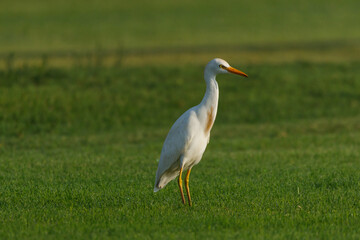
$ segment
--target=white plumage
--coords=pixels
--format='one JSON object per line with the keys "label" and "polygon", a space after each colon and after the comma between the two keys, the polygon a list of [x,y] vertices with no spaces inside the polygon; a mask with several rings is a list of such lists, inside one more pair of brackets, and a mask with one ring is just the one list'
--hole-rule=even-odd
{"label": "white plumage", "polygon": [[189,177],[191,168],[195,165],[199,163],[205,150],[210,138],[210,132],[216,117],[218,105],[219,91],[218,85],[216,79],[216,75],[222,73],[235,73],[247,77],[246,74],[232,67],[225,61],[219,58],[215,58],[209,62],[205,68],[204,75],[206,86],[206,92],[200,104],[191,108],[181,115],[173,125],[168,134],[163,145],[156,175],[154,190],[156,192],[163,188],[172,180],[180,174],[178,183],[179,183],[180,190],[183,203],[185,204],[185,199],[183,194],[182,185],[181,174],[183,170],[188,170],[185,181],[189,205],[191,205],[191,201],[189,187]]}

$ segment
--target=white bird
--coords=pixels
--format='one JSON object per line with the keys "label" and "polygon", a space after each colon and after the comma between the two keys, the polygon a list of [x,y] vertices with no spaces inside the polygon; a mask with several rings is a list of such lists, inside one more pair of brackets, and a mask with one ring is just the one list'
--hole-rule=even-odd
{"label": "white bird", "polygon": [[182,201],[185,205],[185,200],[182,185],[182,172],[187,170],[185,181],[186,188],[189,205],[192,205],[189,188],[189,178],[190,172],[193,166],[199,163],[202,157],[210,138],[210,133],[217,114],[219,91],[218,84],[216,80],[216,75],[223,73],[233,73],[247,77],[246,74],[232,67],[224,60],[216,58],[209,62],[205,68],[204,77],[206,84],[206,92],[200,104],[189,109],[177,119],[171,128],[166,138],[162,149],[155,180],[154,193],[165,187],[168,183],[179,175],[178,183],[180,190]]}

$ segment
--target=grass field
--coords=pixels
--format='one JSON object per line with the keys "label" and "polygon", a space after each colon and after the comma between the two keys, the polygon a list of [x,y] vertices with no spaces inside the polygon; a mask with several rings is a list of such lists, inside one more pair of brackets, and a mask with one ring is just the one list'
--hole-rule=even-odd
{"label": "grass field", "polygon": [[190,208],[181,204],[177,186],[174,181],[157,194],[152,193],[154,176],[163,140],[172,122],[187,108],[199,102],[204,91],[204,83],[201,79],[202,66],[134,69],[109,68],[87,69],[51,69],[31,68],[1,73],[1,140],[0,151],[1,161],[0,234],[1,238],[140,238],[228,237],[256,239],[261,238],[311,238],[334,239],[359,237],[360,186],[359,171],[360,118],[358,112],[360,103],[359,84],[359,63],[345,64],[320,64],[291,63],[280,65],[250,65],[241,67],[252,77],[246,80],[231,76],[220,76],[219,83],[221,92],[218,118],[212,133],[212,139],[202,162],[194,168],[191,180],[194,206]]}
{"label": "grass field", "polygon": [[[0,6],[0,51],[0,239],[296,239],[360,239],[360,233],[360,54],[359,1],[311,1],[291,2],[283,0],[231,1],[225,3],[217,1],[112,1],[15,1],[3,0]],[[190,183],[193,207],[182,205],[176,182],[172,182],[163,190],[153,194],[153,184],[162,144],[171,125],[184,111],[200,102],[205,90],[203,75],[204,64],[215,57],[222,57],[249,75],[248,79],[227,75],[219,76],[220,98],[218,114],[208,147],[200,164],[193,168]]]}

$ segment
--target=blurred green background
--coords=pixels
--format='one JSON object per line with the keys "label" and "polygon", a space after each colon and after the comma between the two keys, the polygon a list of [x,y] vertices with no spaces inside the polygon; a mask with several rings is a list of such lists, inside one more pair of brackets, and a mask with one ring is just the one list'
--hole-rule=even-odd
{"label": "blurred green background", "polygon": [[[205,63],[212,54],[228,55],[239,60],[261,61],[264,50],[267,54],[262,60],[271,61],[304,58],[301,52],[317,52],[313,59],[329,60],[359,58],[353,51],[359,51],[360,39],[359,17],[358,10],[360,6],[359,1],[353,0],[338,1],[334,0],[325,1],[321,0],[287,1],[283,0],[269,1],[264,0],[250,1],[157,1],[51,1],[15,1],[5,0],[0,2],[0,53],[4,56],[12,52],[21,55],[31,52],[33,57],[45,54],[58,56],[62,53],[77,52],[84,53],[95,49],[108,55],[121,54],[123,59],[139,54],[137,61],[155,64],[159,59],[152,55],[162,53],[162,61],[167,62],[170,56],[176,56],[171,60],[179,60],[179,55],[186,53],[192,57],[180,59],[191,64],[195,53],[207,54],[197,62]],[[336,51],[321,58],[321,49]],[[245,53],[252,50],[251,54]],[[254,55],[260,55],[257,59]],[[243,56],[239,57],[243,51]]]}

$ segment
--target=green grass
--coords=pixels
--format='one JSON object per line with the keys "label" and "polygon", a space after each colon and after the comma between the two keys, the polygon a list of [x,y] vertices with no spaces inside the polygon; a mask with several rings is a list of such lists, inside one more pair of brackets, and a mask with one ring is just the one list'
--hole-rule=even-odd
{"label": "green grass", "polygon": [[[32,133],[54,133],[63,134],[119,130],[125,128],[143,128],[162,127],[167,128],[184,111],[200,102],[205,91],[205,83],[203,79],[203,66],[167,67],[160,66],[156,67],[126,68],[86,68],[56,69],[43,67],[14,69],[0,72],[0,108],[5,109],[0,116],[0,127],[2,134],[11,136]],[[249,80],[228,75],[219,77],[220,93],[219,115],[215,121],[219,124],[232,124],[289,121],[327,117],[350,117],[359,115],[360,97],[359,63],[337,64],[312,64],[300,62],[278,65],[257,65],[237,66],[249,75]]]}
{"label": "green grass", "polygon": [[236,66],[250,75],[249,80],[233,76],[219,76],[220,98],[218,117],[213,128],[211,141],[201,163],[193,169],[190,183],[194,207],[182,206],[176,182],[172,182],[163,190],[155,194],[152,189],[162,143],[171,125],[181,113],[201,100],[205,87],[202,77],[203,66],[123,68],[102,67],[61,69],[42,67],[14,68],[0,72],[0,132],[0,239],[62,239],[66,238],[91,239],[209,238],[278,239],[359,239],[360,185],[360,154],[359,75],[360,63],[318,64],[296,62],[279,65],[268,64]]}
{"label": "green grass", "polygon": [[[294,2],[282,0],[268,1],[145,1],[15,1],[5,0],[0,3],[0,163],[0,239],[276,239],[360,239],[360,161],[360,64],[358,55],[360,34],[359,1],[309,0]],[[205,91],[203,68],[207,61],[216,56],[222,57],[249,75],[249,79],[232,76],[219,76],[220,96],[219,108],[210,143],[201,163],[193,169],[190,182],[193,206],[182,206],[176,182],[172,182],[163,190],[155,194],[152,190],[162,144],[171,125],[185,110],[199,103]]]}

